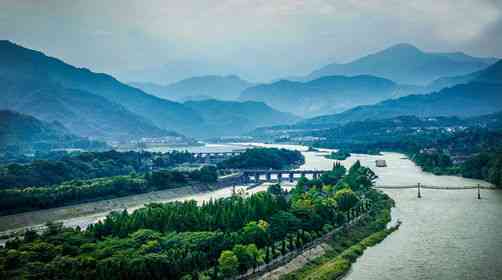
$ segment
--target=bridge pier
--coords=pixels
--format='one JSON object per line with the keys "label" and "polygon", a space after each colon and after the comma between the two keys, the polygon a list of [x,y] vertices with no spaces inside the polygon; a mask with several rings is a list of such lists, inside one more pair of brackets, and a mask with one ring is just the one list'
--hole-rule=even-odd
{"label": "bridge pier", "polygon": [[268,172],[266,174],[266,181],[269,181],[267,182],[271,181],[271,174],[272,173]]}
{"label": "bridge pier", "polygon": [[294,180],[294,173],[290,172],[289,175],[289,182],[291,182],[291,184]]}
{"label": "bridge pier", "polygon": [[260,173],[255,173],[254,178],[255,176],[255,181],[256,183],[260,182]]}
{"label": "bridge pier", "polygon": [[277,181],[280,183],[282,180],[282,174],[280,171],[277,175]]}

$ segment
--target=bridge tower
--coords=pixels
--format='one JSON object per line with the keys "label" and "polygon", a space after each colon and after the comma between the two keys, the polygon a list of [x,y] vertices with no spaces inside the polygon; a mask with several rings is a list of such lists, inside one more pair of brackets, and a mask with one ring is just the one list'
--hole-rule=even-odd
{"label": "bridge tower", "polygon": [[418,199],[419,198],[423,197],[421,196],[421,192],[420,187],[421,189],[421,185],[419,182],[417,185],[418,192],[417,195]]}
{"label": "bridge tower", "polygon": [[480,190],[480,184],[478,184],[477,187],[477,198],[478,200],[481,199]]}

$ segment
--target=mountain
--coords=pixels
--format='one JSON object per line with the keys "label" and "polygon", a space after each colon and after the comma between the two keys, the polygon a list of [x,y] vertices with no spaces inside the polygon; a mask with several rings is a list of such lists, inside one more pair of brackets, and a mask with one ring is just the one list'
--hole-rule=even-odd
{"label": "mountain", "polygon": [[31,116],[7,110],[0,110],[0,152],[21,152],[46,151],[58,148],[82,148],[89,149],[104,148],[106,144],[88,140],[70,133],[67,129],[58,122],[54,122],[50,123],[39,120]]}
{"label": "mountain", "polygon": [[341,76],[329,76],[306,82],[301,82],[282,80],[269,84],[264,84],[249,88],[245,90],[241,93],[240,100],[249,100],[265,102],[269,105],[282,111],[289,112],[303,116],[313,116],[344,111],[359,105],[373,104],[386,99],[394,97],[399,94],[400,86],[389,80],[377,77],[365,75],[351,77]]}
{"label": "mountain", "polygon": [[13,81],[33,80],[59,86],[66,89],[78,90],[82,92],[88,92],[106,99],[121,106],[132,113],[145,119],[162,129],[181,131],[190,131],[199,124],[202,120],[195,112],[179,103],[173,102],[147,94],[139,89],[124,84],[106,74],[92,72],[87,69],[75,67],[55,58],[49,57],[40,52],[24,48],[8,41],[0,41],[0,76]]}
{"label": "mountain", "polygon": [[178,101],[183,101],[207,99],[236,100],[241,92],[245,89],[253,85],[252,83],[245,81],[234,75],[224,76],[209,75],[207,76],[201,76],[185,79],[175,83],[164,86],[151,83],[132,83],[130,84],[141,89],[148,93],[153,94],[159,97],[166,99]]}
{"label": "mountain", "polygon": [[141,137],[153,137],[169,134],[165,131],[160,129],[147,120],[104,98],[82,90],[65,88],[55,83],[33,77],[13,77],[12,72],[7,79],[5,73],[0,73],[0,87],[2,91],[2,97],[0,101],[0,109],[12,110],[31,115],[44,121],[51,122],[58,121],[73,133],[81,136],[106,140],[126,140]]}
{"label": "mountain", "polygon": [[439,90],[443,88],[450,87],[459,84],[464,84],[473,81],[492,83],[497,83],[502,84],[502,70],[501,63],[502,65],[502,60],[499,61],[491,65],[485,69],[471,73],[466,75],[447,77],[440,78],[432,82],[427,88],[434,90]]}
{"label": "mountain", "polygon": [[213,100],[193,101],[184,102],[184,104],[198,113],[205,119],[204,125],[206,129],[199,131],[196,136],[201,137],[230,136],[240,135],[261,126],[269,126],[279,124],[288,124],[296,122],[299,118],[291,114],[277,111],[262,102],[253,102],[249,101],[243,102]]}
{"label": "mountain", "polygon": [[223,73],[228,73],[229,70],[227,65],[223,65],[212,63],[205,61],[192,58],[190,59],[172,60],[162,65],[145,67],[141,69],[127,70],[116,73],[120,80],[130,82],[162,84],[169,84],[193,77],[202,76],[209,73],[217,75],[221,75]]}
{"label": "mountain", "polygon": [[391,47],[373,54],[360,58],[348,63],[342,64],[333,63],[314,71],[302,79],[310,80],[325,76],[340,75],[352,76],[355,75],[372,75],[389,79],[401,84],[406,84],[425,85],[433,81],[442,77],[463,75],[486,68],[498,60],[494,58],[482,58],[470,56],[463,53],[439,53],[425,52],[409,44],[398,44]]}
{"label": "mountain", "polygon": [[339,114],[323,116],[303,121],[303,124],[310,125],[317,125],[331,123],[345,123],[353,121],[359,121],[367,119],[381,119],[390,118],[402,115],[413,115],[422,117],[431,116],[452,116],[469,117],[493,113],[499,111],[502,106],[502,86],[501,79],[502,60],[492,66],[478,73],[476,77],[468,83],[456,85],[427,95],[412,95],[393,100],[387,100],[374,105],[357,107]]}

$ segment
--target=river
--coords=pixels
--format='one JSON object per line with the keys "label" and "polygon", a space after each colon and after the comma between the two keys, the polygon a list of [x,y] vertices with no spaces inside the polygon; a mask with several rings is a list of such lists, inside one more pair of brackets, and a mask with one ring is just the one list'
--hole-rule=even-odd
{"label": "river", "polygon": [[[471,279],[502,279],[502,190],[481,190],[482,200],[476,199],[476,190],[438,190],[422,189],[422,199],[417,198],[416,188],[406,190],[383,190],[396,201],[396,206],[392,211],[393,220],[400,219],[403,223],[399,230],[390,235],[381,243],[366,250],[353,266],[345,279],[349,280],[372,279],[440,279],[444,280]],[[0,224],[2,230],[39,224],[48,219],[62,220],[66,225],[72,226],[79,225],[83,227],[102,218],[112,210],[128,209],[132,211],[147,202],[195,199],[199,201],[227,196],[232,192],[232,188],[224,188],[213,192],[195,193],[188,187],[177,191],[152,193],[75,206],[19,214],[10,216],[0,217]],[[414,163],[397,153],[385,153],[381,156],[353,155],[341,163],[349,168],[357,159],[364,165],[372,168],[379,177],[376,181],[376,185],[413,185],[418,183],[429,185],[454,187],[459,186],[490,185],[486,182],[453,176],[438,176],[421,171]],[[323,152],[306,152],[305,146],[254,144],[262,146],[269,146],[301,150],[307,161],[299,169],[330,169],[334,162],[323,157]],[[229,151],[246,147],[242,145],[213,145],[204,147],[197,147],[195,151]],[[375,159],[385,159],[388,166],[384,168],[375,168]],[[266,189],[265,185],[251,190],[254,192]],[[330,150],[320,150],[326,152]]]}

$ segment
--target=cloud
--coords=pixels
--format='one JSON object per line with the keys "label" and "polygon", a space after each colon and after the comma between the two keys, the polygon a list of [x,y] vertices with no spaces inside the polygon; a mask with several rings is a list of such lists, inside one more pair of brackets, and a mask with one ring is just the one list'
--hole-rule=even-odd
{"label": "cloud", "polygon": [[199,61],[203,65],[219,65],[208,69],[221,69],[221,65],[242,76],[256,80],[265,80],[282,76],[306,73],[318,66],[336,61],[344,62],[399,42],[408,42],[431,51],[467,51],[476,54],[502,57],[500,46],[500,22],[502,18],[500,0],[426,0],[416,1],[382,0],[363,1],[357,0],[249,0],[199,0],[111,0],[107,1],[89,0],[48,0],[44,1],[28,0],[2,0],[0,8],[4,12],[0,25],[0,37],[14,40],[33,48],[40,49],[75,64],[97,70],[118,73],[133,69],[154,68],[172,61]]}

